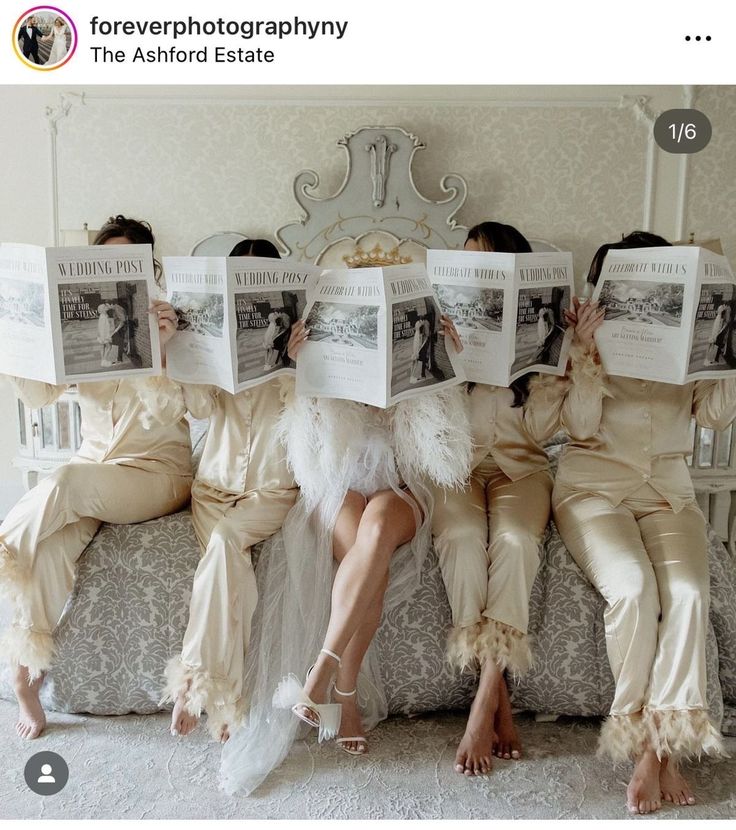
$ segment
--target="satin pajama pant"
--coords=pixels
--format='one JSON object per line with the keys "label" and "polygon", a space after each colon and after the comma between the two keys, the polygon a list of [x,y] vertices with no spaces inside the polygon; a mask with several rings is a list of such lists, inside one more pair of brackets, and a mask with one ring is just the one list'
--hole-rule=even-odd
{"label": "satin pajama pant", "polygon": [[245,658],[250,636],[252,618],[258,601],[256,579],[251,557],[251,548],[277,532],[296,499],[297,489],[256,490],[240,495],[227,494],[195,479],[192,489],[192,518],[195,531],[204,552],[195,573],[188,624],[184,638],[180,660],[175,661],[168,671],[168,699],[173,699],[179,690],[188,683],[187,709],[198,716],[204,708],[208,711],[208,727],[217,738],[221,726],[243,713],[234,709],[241,697]]}
{"label": "satin pajama pant", "polygon": [[160,517],[182,508],[189,498],[191,481],[189,477],[156,473],[120,464],[87,462],[79,459],[61,467],[42,480],[13,507],[0,527],[0,555],[4,558],[0,570],[0,578],[15,601],[15,617],[2,648],[3,655],[14,664],[26,665],[35,677],[50,666],[53,648],[51,635],[58,623],[73,586],[77,561],[103,521],[119,524],[136,523]]}
{"label": "satin pajama pant", "polygon": [[436,492],[432,524],[442,574],[451,607],[454,627],[447,652],[451,660],[463,667],[491,656],[502,666],[520,672],[527,668],[529,660],[527,635],[530,594],[540,562],[539,546],[549,520],[552,479],[547,471],[537,472],[516,481],[509,480],[489,454],[473,471],[468,486],[462,491]]}
{"label": "satin pajama pant", "polygon": [[[636,756],[645,744],[653,742],[661,754],[696,754],[708,750],[713,736],[705,723],[706,691],[705,643],[709,605],[709,579],[705,520],[696,503],[692,502],[676,513],[649,484],[615,507],[601,495],[573,490],[557,484],[553,496],[554,516],[562,540],[581,569],[607,602],[604,617],[608,657],[616,686],[609,720],[602,736],[601,749],[616,758]],[[697,733],[691,740],[684,735],[687,730]],[[649,728],[640,716],[649,715]]]}

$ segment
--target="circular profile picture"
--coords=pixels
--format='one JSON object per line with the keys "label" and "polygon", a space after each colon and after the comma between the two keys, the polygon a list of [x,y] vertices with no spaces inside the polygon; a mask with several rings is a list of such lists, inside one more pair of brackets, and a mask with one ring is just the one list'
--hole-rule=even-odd
{"label": "circular profile picture", "polygon": [[25,11],[16,21],[13,31],[13,45],[17,56],[27,66],[35,70],[47,71],[60,68],[70,60],[77,47],[77,31],[74,23],[67,13],[54,6],[36,6]]}

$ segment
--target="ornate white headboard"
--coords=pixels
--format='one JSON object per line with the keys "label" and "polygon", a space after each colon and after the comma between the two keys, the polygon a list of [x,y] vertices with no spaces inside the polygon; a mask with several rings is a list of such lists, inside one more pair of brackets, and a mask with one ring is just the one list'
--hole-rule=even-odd
{"label": "ornate white headboard", "polygon": [[464,203],[467,193],[467,182],[458,174],[446,174],[439,184],[446,198],[436,201],[425,198],[418,190],[413,179],[412,164],[415,153],[426,147],[418,137],[399,127],[363,127],[336,141],[348,157],[344,182],[334,195],[322,199],[314,195],[320,181],[318,173],[309,169],[298,173],[293,184],[294,194],[305,215],[302,220],[285,225],[278,229],[276,236],[288,256],[300,261],[339,266],[383,265],[411,261],[424,261],[428,248],[460,248],[464,243],[468,229],[456,223],[453,217]]}

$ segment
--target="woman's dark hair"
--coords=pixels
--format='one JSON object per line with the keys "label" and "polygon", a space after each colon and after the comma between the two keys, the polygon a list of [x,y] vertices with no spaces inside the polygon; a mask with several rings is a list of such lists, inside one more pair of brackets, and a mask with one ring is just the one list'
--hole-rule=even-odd
{"label": "woman's dark hair", "polygon": [[279,259],[281,258],[277,249],[273,243],[266,239],[246,239],[237,243],[230,252],[229,256],[249,256]]}
{"label": "woman's dark hair", "polygon": [[586,282],[596,285],[601,272],[603,263],[609,250],[671,246],[671,243],[662,237],[652,233],[641,231],[635,231],[623,237],[619,242],[603,244],[596,252],[591,262]]}
{"label": "woman's dark hair", "polygon": [[471,240],[477,242],[481,250],[485,251],[511,253],[528,253],[532,251],[531,245],[524,235],[514,226],[492,221],[486,221],[472,227],[468,232],[466,243]]}
{"label": "woman's dark hair", "polygon": [[[476,242],[482,251],[505,253],[528,253],[532,251],[531,245],[524,235],[514,226],[493,221],[486,221],[473,226],[468,232],[466,243],[471,240]],[[512,407],[522,407],[529,396],[529,383],[532,375],[528,373],[511,383],[510,388],[514,396]],[[467,386],[468,392],[471,393],[475,387],[475,383],[470,382]]]}
{"label": "woman's dark hair", "polygon": [[[150,224],[146,221],[129,218],[119,214],[113,217],[109,217],[107,221],[98,232],[92,245],[105,245],[108,240],[118,237],[124,237],[132,244],[147,244],[154,248],[155,244],[155,238]],[[160,285],[160,279],[162,272],[162,266],[154,256],[153,262],[156,282]]]}

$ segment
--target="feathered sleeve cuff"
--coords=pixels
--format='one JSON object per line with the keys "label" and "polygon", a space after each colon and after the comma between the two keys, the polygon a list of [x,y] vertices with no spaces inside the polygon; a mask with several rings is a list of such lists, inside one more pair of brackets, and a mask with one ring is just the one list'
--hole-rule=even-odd
{"label": "feathered sleeve cuff", "polygon": [[171,380],[164,376],[151,376],[153,377],[134,378],[132,382],[136,390],[141,405],[140,420],[144,428],[149,429],[155,426],[170,426],[175,424],[185,416],[186,410],[181,384]]}
{"label": "feathered sleeve cuff", "polygon": [[471,431],[467,406],[467,397],[460,386],[434,393],[430,392],[398,403],[391,409],[395,458],[399,469],[406,482],[426,477],[438,486],[449,490],[463,487],[471,471],[472,447]]}
{"label": "feathered sleeve cuff", "polygon": [[587,348],[574,341],[570,351],[571,366],[569,372],[570,385],[561,410],[561,424],[571,437],[578,440],[587,440],[598,432],[602,415],[602,404],[603,398],[610,395],[606,385],[606,376],[602,366],[596,358],[595,348]]}

